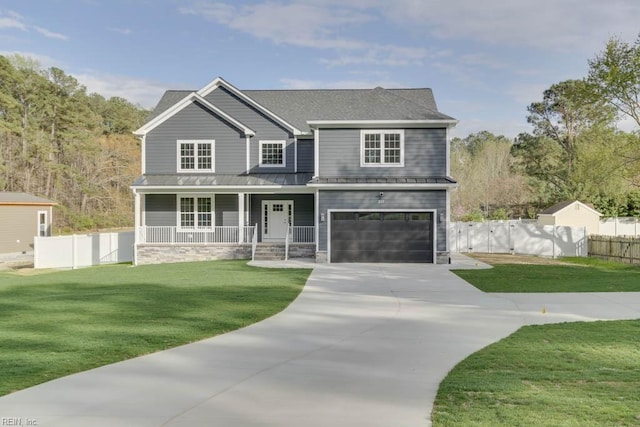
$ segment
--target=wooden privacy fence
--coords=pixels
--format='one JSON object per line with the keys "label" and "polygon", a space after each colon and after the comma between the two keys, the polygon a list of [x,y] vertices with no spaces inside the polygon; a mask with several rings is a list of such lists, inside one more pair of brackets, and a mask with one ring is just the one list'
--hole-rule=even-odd
{"label": "wooden privacy fence", "polygon": [[620,262],[640,264],[640,238],[592,235],[588,239],[588,248],[589,256]]}

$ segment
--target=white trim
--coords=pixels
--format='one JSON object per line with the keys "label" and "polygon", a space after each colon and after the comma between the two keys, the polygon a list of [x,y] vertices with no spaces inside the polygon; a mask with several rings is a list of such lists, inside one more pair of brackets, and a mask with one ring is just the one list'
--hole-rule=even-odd
{"label": "white trim", "polygon": [[[265,206],[269,206],[267,211],[269,218],[269,222],[271,222],[271,216],[272,210],[271,206],[274,204],[282,204],[285,206],[284,211],[288,216],[289,204],[291,207],[291,216],[290,220],[291,222],[290,226],[294,226],[295,212],[295,205],[293,200],[262,200],[261,207],[260,215],[261,233],[261,242],[279,242],[281,238],[273,237],[267,237],[265,233],[265,224],[264,219]],[[286,235],[282,239],[283,242],[286,236]]]}
{"label": "white trim", "polygon": [[[373,129],[369,130],[360,130],[360,167],[374,167],[378,168],[383,167],[404,167],[404,129]],[[385,151],[385,138],[383,137],[387,134],[400,134],[400,163],[384,163]],[[365,163],[365,135],[371,135],[376,134],[380,136],[380,163]]]}
{"label": "white trim", "polygon": [[[287,146],[287,140],[259,140],[259,153],[258,164],[259,168],[286,168]],[[277,144],[281,145],[282,149],[282,164],[263,164],[263,144]]]}
{"label": "white trim", "polygon": [[206,99],[194,92],[192,92],[184,98],[144,125],[132,133],[137,136],[143,136],[182,110],[187,106],[196,101],[200,103],[212,112],[221,117],[226,121],[238,129],[243,131],[244,134],[248,136],[254,136],[256,132],[246,126],[206,100]]}
{"label": "white trim", "polygon": [[438,237],[437,220],[437,209],[403,209],[399,208],[393,209],[360,209],[356,208],[346,209],[327,209],[327,216],[326,220],[327,224],[327,263],[331,264],[331,214],[335,212],[419,212],[432,213],[433,231],[433,256],[432,263],[437,264],[437,241]]}
{"label": "white trim", "polygon": [[294,136],[294,173],[297,173],[298,171],[298,141],[297,136]]}
{"label": "white trim", "polygon": [[246,151],[246,173],[249,174],[251,170],[251,166],[250,157],[251,159],[250,152],[251,145],[250,142],[250,138],[251,137],[247,136],[245,145]]}
{"label": "white trim", "polygon": [[202,97],[206,97],[212,92],[221,86],[228,90],[263,113],[271,117],[292,131],[294,135],[306,134],[270,110],[260,104],[226,81],[222,77],[218,77],[198,91],[197,94]]}
{"label": "white trim", "polygon": [[[317,188],[315,191],[314,204],[314,222],[315,228],[314,232],[315,234],[315,238],[316,254],[319,250],[319,236],[320,222],[321,224],[320,217],[320,192]],[[325,220],[326,223],[326,217]]]}
{"label": "white trim", "polygon": [[[38,210],[37,213],[37,236],[40,237],[46,237],[50,236],[49,228],[49,224],[48,217],[49,215],[47,210]],[[44,224],[41,224],[40,219],[41,214],[44,214]],[[41,234],[41,226],[44,225],[44,235]]]}
{"label": "white trim", "polygon": [[314,133],[314,172],[313,177],[317,177],[319,176],[320,168],[320,149],[319,145],[320,139],[320,129],[316,129]]}
{"label": "white trim", "polygon": [[141,147],[141,170],[143,175],[146,174],[146,134],[141,136],[140,135]]}
{"label": "white trim", "polygon": [[139,232],[141,225],[142,212],[141,205],[141,194],[134,189],[133,191],[134,195],[134,243],[133,258],[132,262],[135,267],[137,264],[137,246],[139,242]]}
{"label": "white trim", "polygon": [[[216,159],[215,150],[215,140],[211,139],[212,140],[182,139],[176,140],[176,162],[177,160],[176,169],[177,173],[211,172],[215,172],[215,163]],[[194,169],[181,169],[181,144],[194,144]],[[198,144],[211,144],[211,168],[203,169],[198,168]]]}
{"label": "white trim", "polygon": [[306,122],[311,128],[316,129],[325,127],[338,128],[378,128],[382,127],[407,128],[439,128],[443,127],[452,128],[456,126],[459,120],[451,119],[428,119],[424,120],[310,120]]}
{"label": "white trim", "polygon": [[[176,196],[176,230],[213,230],[216,225],[215,216],[215,194],[189,193],[182,194],[178,193]],[[181,222],[181,205],[180,200],[183,198],[194,198],[194,227],[182,227]],[[198,198],[209,198],[211,201],[211,226],[200,227],[198,224]]]}
{"label": "white trim", "polygon": [[238,228],[239,226],[238,233],[238,243],[243,243],[245,239],[244,232],[245,221],[244,220],[245,214],[244,216],[245,208],[245,193],[238,192]]}

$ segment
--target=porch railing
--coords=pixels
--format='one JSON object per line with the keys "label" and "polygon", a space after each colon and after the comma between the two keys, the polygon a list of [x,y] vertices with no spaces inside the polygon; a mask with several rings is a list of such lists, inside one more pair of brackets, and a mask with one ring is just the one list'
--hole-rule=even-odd
{"label": "porch railing", "polygon": [[227,243],[238,243],[251,242],[255,233],[255,226],[243,226],[240,234],[241,228],[236,226],[218,226],[205,229],[196,229],[180,228],[173,226],[143,226],[138,228],[138,243],[186,244],[204,244]]}
{"label": "porch railing", "polygon": [[[138,228],[138,243],[143,244],[157,243],[160,244],[198,244],[251,243],[257,235],[257,223],[256,225],[239,227],[233,226],[218,226],[205,229],[195,229],[181,228],[173,226],[142,226]],[[290,236],[289,243],[315,243],[315,226],[294,226],[289,230]]]}
{"label": "porch railing", "polygon": [[291,243],[315,243],[315,226],[292,226],[291,229]]}

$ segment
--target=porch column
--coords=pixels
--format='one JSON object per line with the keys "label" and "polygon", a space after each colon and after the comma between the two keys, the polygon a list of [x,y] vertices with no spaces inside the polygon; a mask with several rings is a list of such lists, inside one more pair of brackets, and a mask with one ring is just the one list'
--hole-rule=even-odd
{"label": "porch column", "polygon": [[140,194],[134,189],[134,213],[135,211],[134,220],[134,236],[133,265],[137,265],[137,246],[139,242],[139,238],[141,218],[141,207]]}
{"label": "porch column", "polygon": [[244,243],[244,223],[245,197],[245,193],[238,193],[238,228],[239,226],[238,235],[238,243]]}

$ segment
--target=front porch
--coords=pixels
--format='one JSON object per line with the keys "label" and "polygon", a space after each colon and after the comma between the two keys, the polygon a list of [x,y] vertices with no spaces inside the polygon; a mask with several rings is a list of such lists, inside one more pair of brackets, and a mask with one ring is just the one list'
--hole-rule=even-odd
{"label": "front porch", "polygon": [[210,260],[215,259],[254,259],[257,245],[268,244],[281,246],[286,257],[315,256],[316,228],[314,224],[315,194],[216,193],[198,192],[168,194],[156,193],[136,193],[135,264]]}

